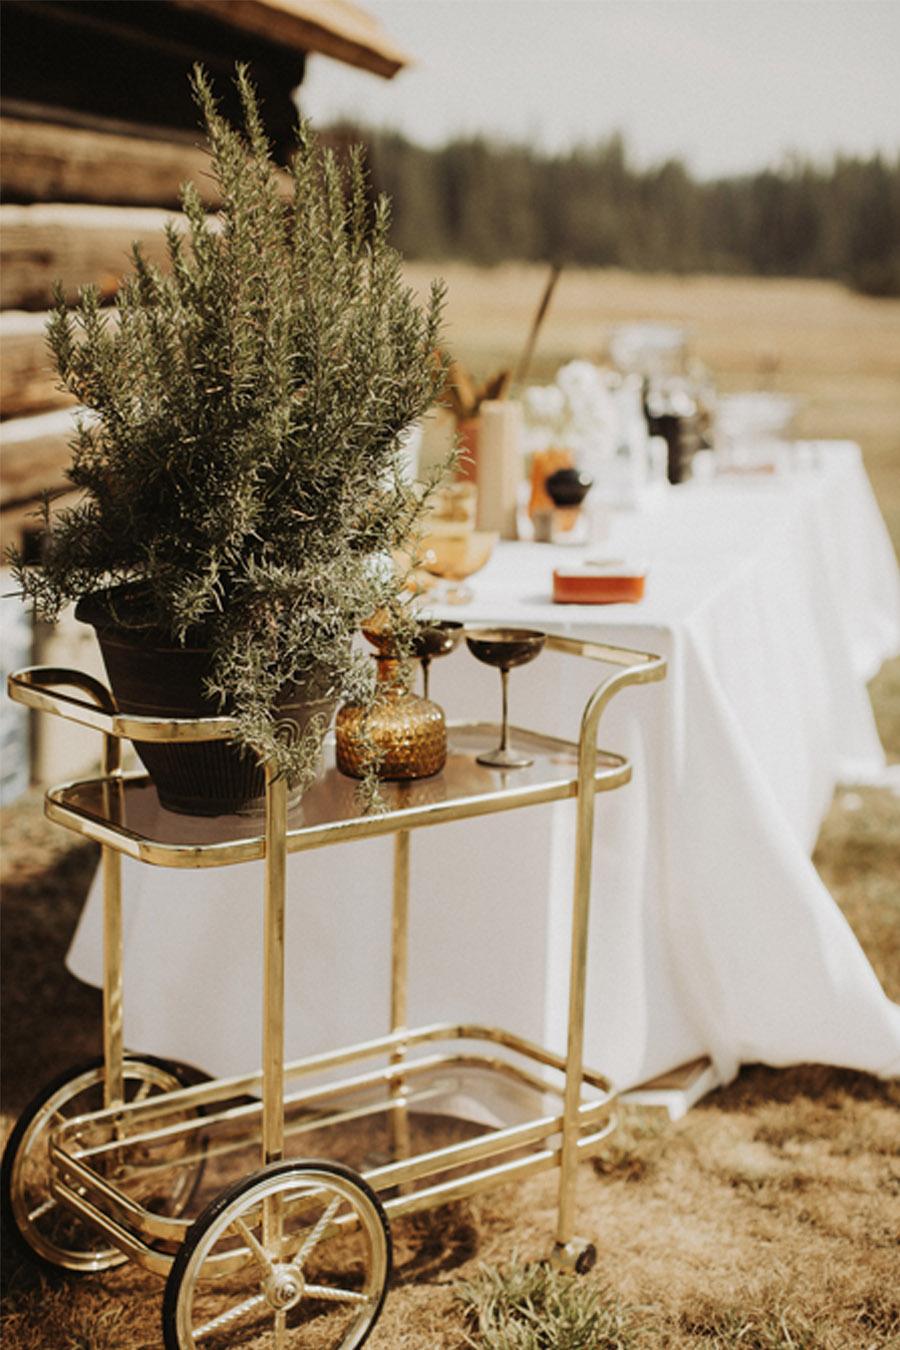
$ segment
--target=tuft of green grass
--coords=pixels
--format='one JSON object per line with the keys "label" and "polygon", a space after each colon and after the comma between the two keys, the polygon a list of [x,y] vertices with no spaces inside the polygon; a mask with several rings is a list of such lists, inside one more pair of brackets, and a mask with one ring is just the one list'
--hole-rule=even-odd
{"label": "tuft of green grass", "polygon": [[[878,727],[879,735],[890,762],[900,762],[900,657],[885,662],[880,671],[869,686],[870,693]],[[895,546],[900,554],[900,535],[895,538]]]}
{"label": "tuft of green grass", "polygon": [[652,1176],[657,1169],[669,1136],[669,1122],[664,1113],[619,1106],[617,1127],[607,1142],[603,1152],[590,1160],[596,1176],[638,1183]]}
{"label": "tuft of green grass", "polygon": [[710,1303],[681,1316],[681,1330],[702,1344],[707,1344],[711,1350],[821,1350],[836,1343],[828,1337],[828,1325],[821,1318],[812,1319],[797,1309],[788,1306],[752,1312],[739,1305],[721,1307]]}
{"label": "tuft of green grass", "polygon": [[480,1266],[474,1279],[456,1285],[455,1296],[465,1309],[472,1334],[465,1335],[468,1344],[480,1350],[630,1350],[636,1346],[634,1318],[630,1310],[614,1296],[576,1275],[559,1272],[544,1264],[525,1264],[515,1260],[501,1267]]}

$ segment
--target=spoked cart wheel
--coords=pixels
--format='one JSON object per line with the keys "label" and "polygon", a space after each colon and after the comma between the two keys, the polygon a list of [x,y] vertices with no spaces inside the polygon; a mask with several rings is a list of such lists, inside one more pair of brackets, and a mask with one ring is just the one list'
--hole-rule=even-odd
{"label": "spoked cart wheel", "polygon": [[[73,1117],[97,1111],[103,1108],[104,1062],[101,1057],[71,1068],[50,1082],[22,1112],[5,1148],[0,1173],[0,1202],[4,1228],[25,1243],[30,1252],[44,1263],[74,1273],[98,1272],[116,1267],[129,1259],[116,1247],[110,1244],[92,1223],[54,1197],[50,1187],[52,1171],[48,1148],[51,1131]],[[184,1213],[201,1179],[204,1163],[203,1155],[182,1159],[188,1146],[183,1142],[171,1144],[151,1180],[129,1185],[111,1166],[109,1179],[142,1203],[152,1199],[155,1207],[172,1218]],[[207,1076],[189,1065],[148,1056],[124,1059],[123,1069],[124,1101],[139,1101],[204,1081]]]}
{"label": "spoked cart wheel", "polygon": [[392,1253],[388,1221],[376,1194],[359,1175],[339,1163],[300,1160],[273,1163],[223,1191],[197,1218],[179,1249],[168,1277],[162,1309],[165,1350],[214,1350],[252,1345],[253,1350],[299,1350],[303,1347],[354,1350],[366,1341],[380,1314],[390,1277]]}

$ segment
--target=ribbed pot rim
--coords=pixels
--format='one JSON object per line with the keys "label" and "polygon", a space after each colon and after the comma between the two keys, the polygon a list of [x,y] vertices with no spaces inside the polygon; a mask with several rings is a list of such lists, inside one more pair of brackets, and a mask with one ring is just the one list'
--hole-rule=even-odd
{"label": "ribbed pot rim", "polygon": [[121,610],[127,610],[130,599],[140,598],[141,588],[135,583],[118,586],[87,593],[78,599],[74,612],[75,618],[103,633],[105,640],[119,645],[140,648],[150,648],[162,652],[185,652],[208,653],[212,650],[207,645],[194,643],[180,643],[169,633],[159,627],[138,625],[130,626],[109,609],[109,600],[114,597],[121,602]]}

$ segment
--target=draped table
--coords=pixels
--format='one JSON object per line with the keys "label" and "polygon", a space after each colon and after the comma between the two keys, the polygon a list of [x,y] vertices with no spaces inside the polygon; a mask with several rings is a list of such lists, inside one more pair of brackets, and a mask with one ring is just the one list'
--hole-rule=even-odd
{"label": "draped table", "polygon": [[[654,651],[670,663],[666,683],[625,690],[601,721],[600,744],[633,760],[634,778],[625,790],[597,798],[585,1058],[623,1089],[704,1055],[724,1083],[743,1062],[822,1062],[888,1075],[900,1071],[900,1008],[887,1000],[862,950],[809,859],[836,782],[877,772],[884,762],[865,685],[900,644],[900,587],[894,554],[855,445],[820,442],[804,470],[751,480],[722,478],[672,489],[654,509],[617,517],[612,547],[649,562],[646,596],[639,605],[557,606],[550,601],[551,568],[577,551],[532,544],[503,544],[473,581],[474,600],[451,613],[467,622],[512,623]],[[574,803],[564,802],[415,832],[412,839],[409,1024],[459,1018],[502,1025],[564,1051]],[[259,1063],[261,864],[175,874],[125,860],[125,1033],[131,1048],[193,1061],[215,1075],[252,1070]],[[290,1058],[382,1033],[388,1025],[391,840],[379,838],[289,857],[287,1051]],[[512,723],[572,738],[598,672],[590,664],[548,652],[510,676]],[[432,694],[452,718],[494,718],[499,706],[498,672],[478,664],[463,646],[432,666]],[[69,968],[83,980],[100,983],[101,898],[95,882],[70,951]]]}

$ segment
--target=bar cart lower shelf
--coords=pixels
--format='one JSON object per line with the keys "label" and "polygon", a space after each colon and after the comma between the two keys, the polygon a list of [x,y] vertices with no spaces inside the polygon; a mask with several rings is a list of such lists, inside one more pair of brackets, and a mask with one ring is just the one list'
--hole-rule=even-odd
{"label": "bar cart lower shelf", "polygon": [[[497,728],[480,724],[451,727],[448,766],[436,779],[385,786],[386,810],[368,815],[331,761],[297,808],[288,815],[284,782],[268,766],[265,822],[239,818],[195,820],[162,810],[146,777],[119,772],[120,739],[171,740],[223,739],[234,731],[228,718],[164,722],[118,715],[102,685],[75,672],[34,669],[10,677],[11,696],[32,707],[94,726],[105,734],[104,773],[94,780],[51,789],[45,802],[48,817],[101,843],[104,873],[104,1057],[50,1083],[19,1120],[3,1156],[2,1199],[7,1216],[37,1258],[73,1272],[102,1271],[129,1259],[166,1278],[162,1339],[168,1350],[245,1345],[256,1347],[358,1347],[374,1328],[389,1286],[392,1256],[390,1220],[554,1167],[561,1173],[554,1261],[580,1273],[594,1265],[594,1245],[572,1232],[576,1163],[600,1148],[615,1124],[613,1087],[581,1062],[594,796],[630,780],[628,761],[596,750],[597,724],[608,701],[622,686],[664,678],[664,663],[650,654],[550,637],[547,646],[613,667],[587,703],[577,743],[514,731],[535,761],[531,768],[505,772],[478,765],[476,754],[496,741]],[[462,1022],[411,1029],[406,1025],[407,943],[410,834],[422,826],[569,797],[577,798],[568,1045],[564,1058],[505,1030]],[[258,1073],[213,1081],[187,1066],[124,1051],[122,1036],[122,939],[120,855],[170,867],[214,866],[262,856],[265,862],[263,1054]],[[395,841],[389,1033],[362,1044],[284,1064],[284,910],[286,853],[348,839],[391,833]]]}

